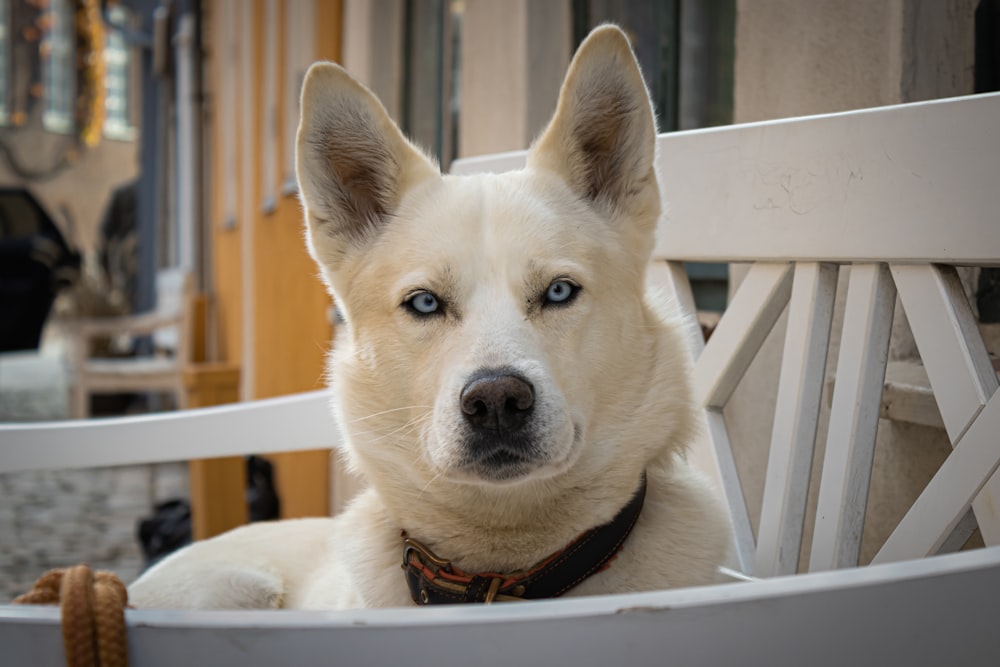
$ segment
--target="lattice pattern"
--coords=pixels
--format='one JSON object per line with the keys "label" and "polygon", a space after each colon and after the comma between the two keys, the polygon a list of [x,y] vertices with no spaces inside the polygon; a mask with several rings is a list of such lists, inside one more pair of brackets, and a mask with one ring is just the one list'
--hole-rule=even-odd
{"label": "lattice pattern", "polygon": [[[851,268],[809,566],[810,571],[857,566],[897,289],[909,320],[954,450],[874,558],[881,563],[935,554],[950,545],[964,543],[978,523],[987,545],[1000,544],[1000,521],[995,504],[1000,492],[1000,443],[1000,402],[997,379],[955,269],[931,264],[858,263]],[[706,347],[690,337],[695,363],[695,392],[704,409],[706,430],[713,443],[734,525],[741,567],[759,577],[797,572],[838,274],[836,263],[754,263]],[[758,537],[754,540],[722,410],[759,348],[786,306],[789,311]],[[694,313],[690,287],[680,262],[651,271],[650,280],[668,289],[685,310]],[[966,517],[971,504],[976,522]]]}

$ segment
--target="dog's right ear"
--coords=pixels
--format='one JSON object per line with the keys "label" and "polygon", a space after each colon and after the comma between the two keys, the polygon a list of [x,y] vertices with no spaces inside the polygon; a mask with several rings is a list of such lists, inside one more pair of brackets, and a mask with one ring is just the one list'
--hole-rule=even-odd
{"label": "dog's right ear", "polygon": [[363,245],[376,234],[397,208],[404,192],[426,178],[441,177],[438,167],[406,139],[373,93],[333,63],[315,63],[308,71],[302,88],[300,121],[297,138],[296,160],[299,191],[305,207],[311,251],[321,266],[336,263],[346,251]]}
{"label": "dog's right ear", "polygon": [[558,173],[580,197],[610,211],[628,211],[633,218],[652,211],[647,217],[655,224],[659,196],[654,163],[656,136],[654,115],[644,80],[625,34],[617,26],[605,25],[593,30],[580,46],[572,61],[561,90],[554,117],[530,151],[527,160],[529,166],[541,167]]}

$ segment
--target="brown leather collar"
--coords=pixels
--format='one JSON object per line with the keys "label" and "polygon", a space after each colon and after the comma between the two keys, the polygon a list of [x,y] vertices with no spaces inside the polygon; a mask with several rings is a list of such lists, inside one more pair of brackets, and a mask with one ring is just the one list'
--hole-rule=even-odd
{"label": "brown leather collar", "polygon": [[593,574],[606,568],[621,548],[636,522],[642,509],[646,490],[646,478],[643,474],[639,487],[628,504],[608,523],[586,531],[564,549],[548,557],[527,570],[508,573],[467,573],[452,565],[450,561],[439,557],[428,548],[403,532],[404,544],[402,565],[413,601],[418,605],[505,601],[558,597],[577,585]]}

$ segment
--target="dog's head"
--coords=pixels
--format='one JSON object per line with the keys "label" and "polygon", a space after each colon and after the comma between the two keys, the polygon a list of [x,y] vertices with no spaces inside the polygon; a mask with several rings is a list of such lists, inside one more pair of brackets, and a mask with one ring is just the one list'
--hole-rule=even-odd
{"label": "dog's head", "polygon": [[496,175],[449,176],[406,140],[374,95],[334,64],[314,64],[305,79],[297,155],[300,190],[306,210],[308,246],[345,319],[330,362],[336,410],[354,464],[374,478],[390,477],[419,490],[434,481],[498,489],[555,477],[579,486],[595,475],[620,475],[632,486],[650,457],[687,427],[684,368],[678,335],[664,326],[644,302],[644,279],[660,207],[654,163],[655,125],[647,90],[625,36],[615,27],[602,27],[582,43],[563,84],[555,116],[531,150],[525,170]]}

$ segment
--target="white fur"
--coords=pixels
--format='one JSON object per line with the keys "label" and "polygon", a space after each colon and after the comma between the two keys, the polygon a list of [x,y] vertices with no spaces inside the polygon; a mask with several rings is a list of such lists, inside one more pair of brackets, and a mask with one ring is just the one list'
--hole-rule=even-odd
{"label": "white fur", "polygon": [[[374,96],[334,64],[314,64],[304,85],[297,155],[309,249],[346,320],[335,342],[329,368],[336,416],[347,442],[344,454],[370,485],[339,517],[251,525],[182,550],[151,570],[130,588],[130,599],[138,607],[251,607],[334,608],[412,605],[400,568],[403,529],[466,571],[509,571],[527,568],[613,516],[626,504],[646,471],[648,494],[638,524],[611,566],[570,591],[571,595],[634,591],[712,583],[728,549],[728,525],[720,502],[682,458],[694,425],[681,320],[646,301],[644,278],[661,204],[654,166],[655,126],[646,90],[624,34],[614,27],[601,27],[584,42],[570,67],[554,119],[530,152],[527,169],[500,175],[442,176],[432,162],[407,142]],[[463,388],[475,372],[498,367],[518,374],[534,386],[530,456],[502,472],[473,461],[468,426],[458,401]],[[403,303],[419,289],[433,293],[445,307],[441,316],[417,317]],[[542,304],[548,286],[563,278],[582,287],[575,301],[563,307]]]}

